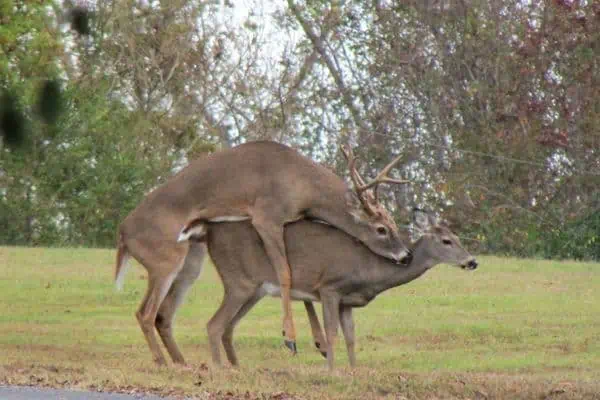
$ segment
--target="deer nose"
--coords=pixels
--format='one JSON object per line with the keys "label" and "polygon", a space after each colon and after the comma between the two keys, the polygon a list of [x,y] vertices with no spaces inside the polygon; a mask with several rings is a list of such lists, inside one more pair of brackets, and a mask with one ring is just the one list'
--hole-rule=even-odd
{"label": "deer nose", "polygon": [[477,261],[474,259],[472,259],[466,264],[465,268],[471,270],[477,269],[478,265]]}
{"label": "deer nose", "polygon": [[400,254],[395,257],[395,260],[396,264],[400,264],[407,265],[412,261],[412,253],[408,250],[403,250]]}
{"label": "deer nose", "polygon": [[405,252],[404,252],[398,260],[397,263],[400,264],[405,265],[409,265],[411,262],[413,258],[413,255],[411,251],[409,250]]}

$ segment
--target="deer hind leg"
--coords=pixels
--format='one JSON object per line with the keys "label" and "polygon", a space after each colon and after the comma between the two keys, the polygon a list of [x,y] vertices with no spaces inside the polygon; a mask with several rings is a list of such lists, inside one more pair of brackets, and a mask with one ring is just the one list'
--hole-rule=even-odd
{"label": "deer hind leg", "polygon": [[284,343],[287,348],[291,350],[293,354],[297,354],[296,335],[292,312],[291,301],[291,271],[287,260],[284,239],[284,220],[279,223],[275,219],[262,212],[255,210],[252,216],[252,223],[262,240],[266,252],[273,266],[277,275],[281,290],[281,297],[283,312],[283,335],[285,336]]}
{"label": "deer hind leg", "polygon": [[225,287],[225,293],[221,304],[218,310],[208,322],[207,327],[209,342],[212,358],[214,364],[220,366],[221,364],[220,346],[225,332],[230,323],[238,312],[243,306],[254,294],[256,290],[245,290],[242,288],[231,288]]}
{"label": "deer hind leg", "polygon": [[323,332],[315,309],[313,303],[309,301],[305,301],[304,304],[308,317],[314,341],[315,346],[323,357],[327,358],[327,342]]}
{"label": "deer hind leg", "polygon": [[183,267],[176,277],[160,307],[155,321],[155,325],[161,339],[174,363],[179,364],[185,364],[185,360],[176,343],[173,337],[172,328],[173,320],[176,312],[189,289],[197,279],[201,273],[206,249],[204,244],[196,242],[190,242],[190,247],[184,263]]}
{"label": "deer hind leg", "polygon": [[251,298],[246,301],[226,327],[222,337],[222,342],[228,359],[233,366],[237,366],[239,364],[233,344],[233,335],[234,329],[242,318],[265,296],[265,293],[259,289],[255,293]]}
{"label": "deer hind leg", "polygon": [[352,368],[356,366],[355,351],[355,330],[354,323],[352,315],[352,308],[348,306],[340,305],[340,322],[346,345],[349,361],[349,363]]}
{"label": "deer hind leg", "polygon": [[166,362],[158,343],[154,332],[156,319],[158,311],[174,280],[183,266],[184,261],[187,250],[187,245],[168,248],[167,247],[158,245],[154,247],[150,245],[141,248],[138,242],[128,246],[135,258],[142,263],[148,272],[148,287],[144,299],[136,313],[136,317],[147,342],[155,362],[160,365],[165,365]]}
{"label": "deer hind leg", "polygon": [[340,307],[339,309],[340,303],[339,296],[335,293],[321,293],[321,297],[323,306],[323,314],[325,330],[327,342],[327,359],[329,370],[332,371],[334,366],[334,353],[333,349],[337,337],[338,327],[340,323]]}

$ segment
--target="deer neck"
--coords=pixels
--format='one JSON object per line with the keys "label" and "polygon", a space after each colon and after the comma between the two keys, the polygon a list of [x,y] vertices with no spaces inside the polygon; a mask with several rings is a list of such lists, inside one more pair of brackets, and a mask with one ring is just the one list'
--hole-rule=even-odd
{"label": "deer neck", "polygon": [[422,245],[422,238],[413,245],[411,250],[413,255],[412,262],[408,265],[403,265],[392,262],[382,257],[378,257],[377,267],[369,266],[364,267],[368,272],[371,280],[373,284],[373,288],[377,294],[394,287],[402,285],[418,278],[438,263],[428,253],[425,246]]}
{"label": "deer neck", "polygon": [[357,223],[347,207],[345,199],[346,186],[343,182],[339,183],[334,180],[327,180],[327,182],[323,182],[319,184],[319,196],[307,211],[307,217],[326,222],[349,235],[360,240],[362,239],[357,231]]}
{"label": "deer neck", "polygon": [[411,247],[411,252],[413,255],[412,259],[409,265],[409,269],[413,268],[424,272],[433,267],[440,262],[434,257],[430,253],[426,244],[426,240],[432,240],[426,236],[421,236]]}

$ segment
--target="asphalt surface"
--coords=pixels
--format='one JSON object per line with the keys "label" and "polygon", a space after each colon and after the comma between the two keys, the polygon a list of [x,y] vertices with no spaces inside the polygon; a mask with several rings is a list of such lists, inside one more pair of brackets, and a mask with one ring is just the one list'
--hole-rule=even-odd
{"label": "asphalt surface", "polygon": [[130,395],[115,393],[82,391],[61,389],[39,388],[34,387],[14,386],[0,386],[0,399],[5,400],[158,400],[165,399],[155,395],[139,394]]}

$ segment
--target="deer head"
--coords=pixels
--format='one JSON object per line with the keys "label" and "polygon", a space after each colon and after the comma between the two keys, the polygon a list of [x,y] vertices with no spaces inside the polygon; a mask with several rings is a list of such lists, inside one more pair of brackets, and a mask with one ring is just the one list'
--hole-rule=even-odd
{"label": "deer head", "polygon": [[439,221],[431,214],[416,208],[413,212],[413,223],[420,237],[418,242],[426,238],[431,239],[423,242],[425,247],[420,249],[425,254],[438,263],[443,262],[452,263],[464,269],[471,270],[476,269],[478,265],[474,257],[467,251],[463,247],[458,237],[443,223]]}
{"label": "deer head", "polygon": [[366,183],[359,173],[356,166],[356,158],[350,148],[345,146],[340,147],[347,161],[350,174],[354,189],[349,189],[346,194],[346,203],[352,214],[357,224],[367,224],[370,231],[370,235],[366,235],[363,241],[370,247],[370,241],[377,241],[376,246],[381,247],[382,242],[386,243],[390,248],[390,253],[399,253],[398,245],[401,241],[396,223],[389,213],[379,200],[377,190],[380,184],[384,183],[393,184],[404,184],[411,181],[391,178],[387,175],[393,166],[399,161],[400,157],[396,158],[386,165],[373,181]]}

